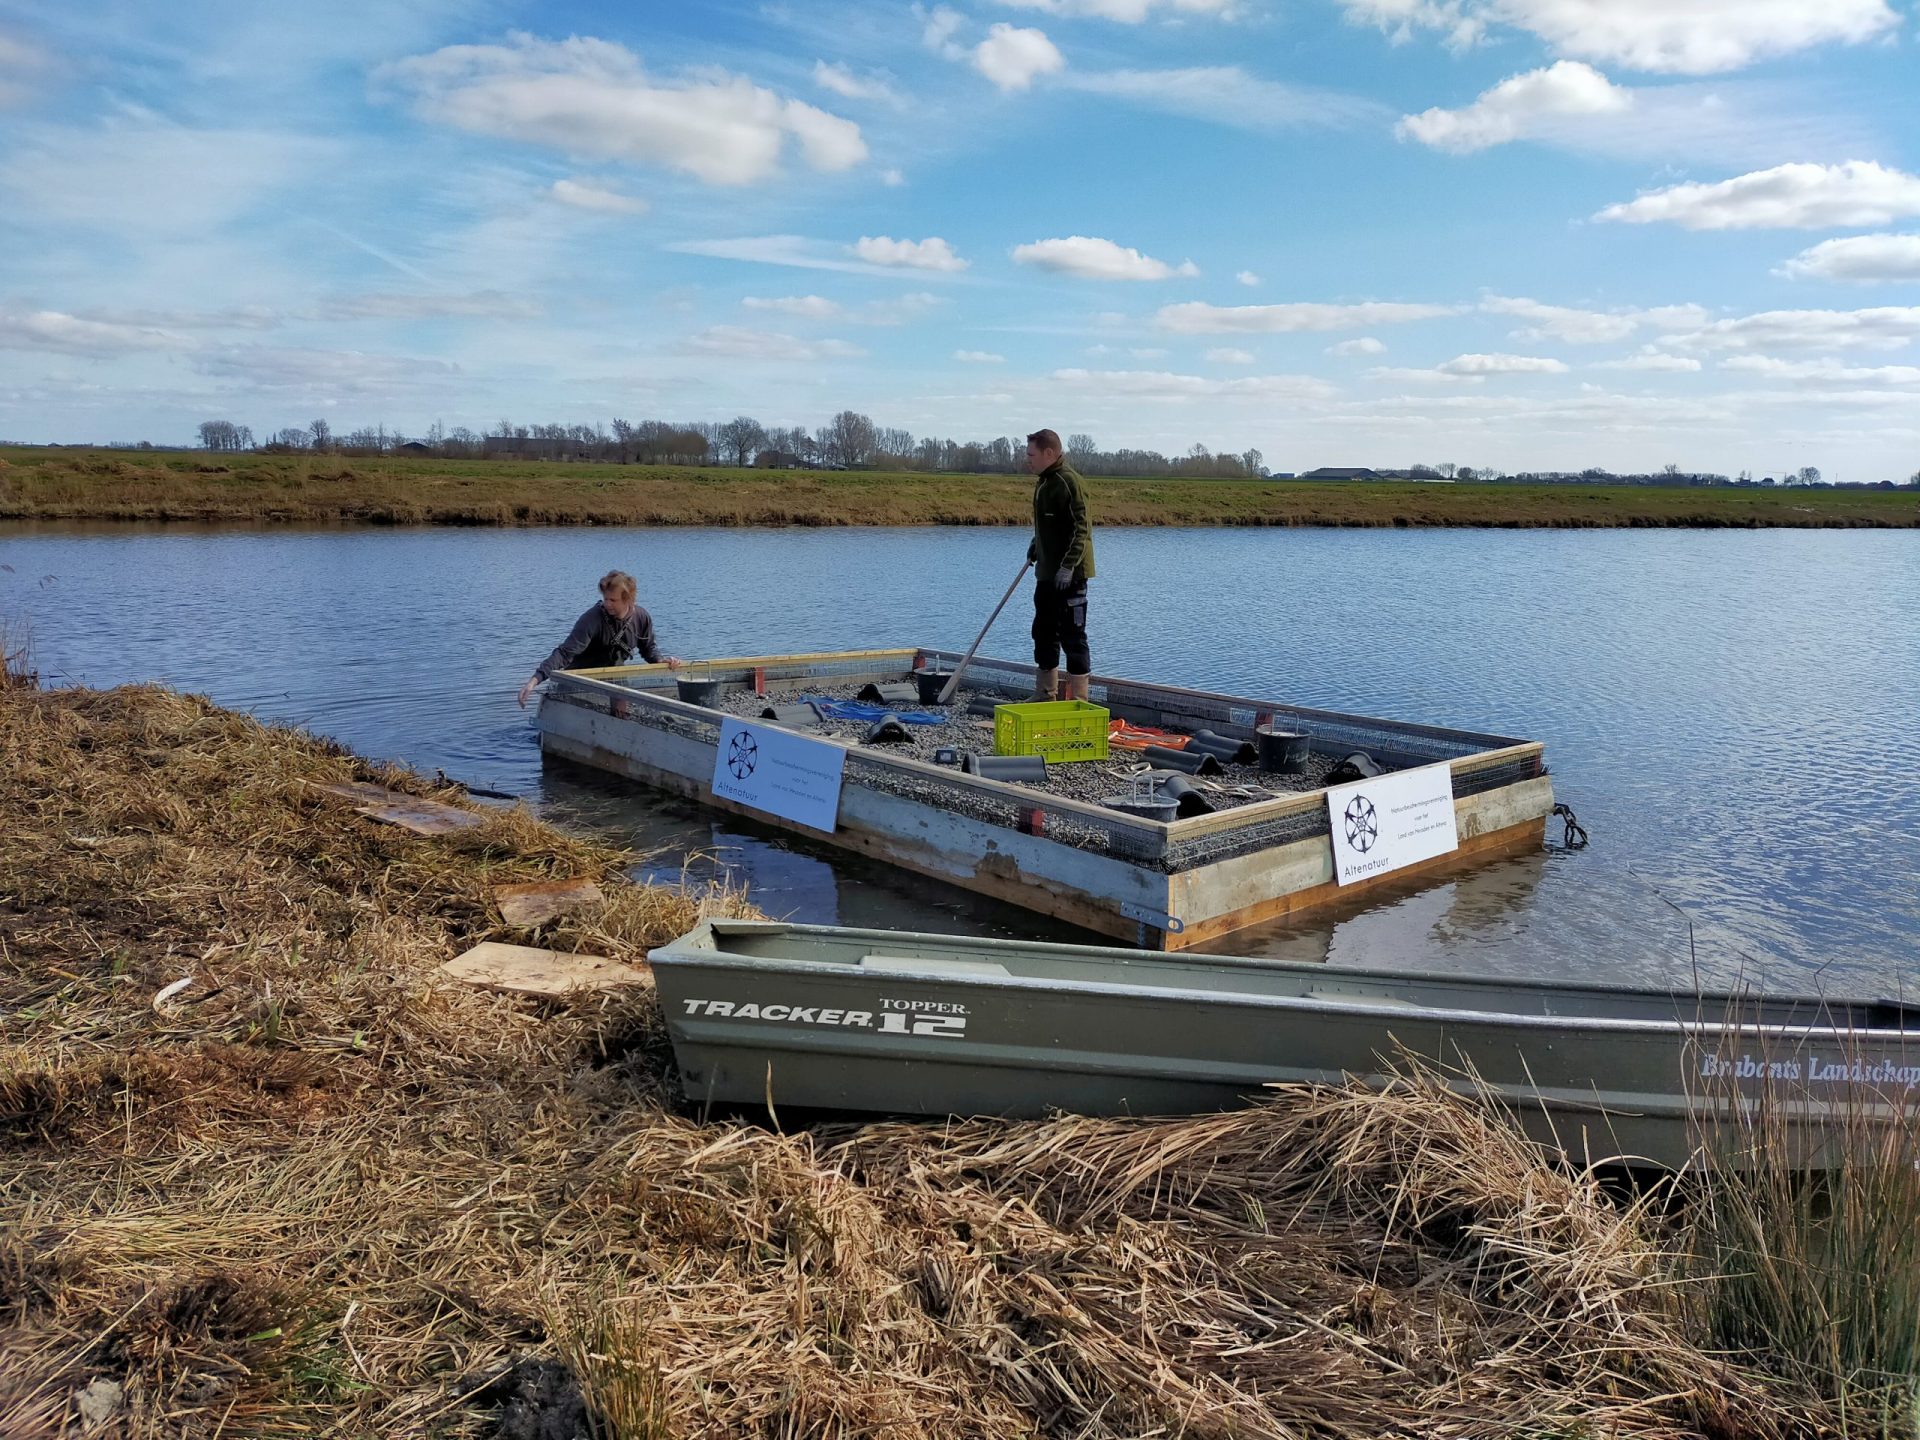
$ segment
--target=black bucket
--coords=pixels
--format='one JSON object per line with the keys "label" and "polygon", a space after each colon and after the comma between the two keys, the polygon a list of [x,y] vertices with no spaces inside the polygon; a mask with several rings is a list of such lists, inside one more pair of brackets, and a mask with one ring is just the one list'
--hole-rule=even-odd
{"label": "black bucket", "polygon": [[924,706],[939,703],[941,695],[953,672],[933,669],[924,669],[914,673],[918,689],[918,703]]}
{"label": "black bucket", "polygon": [[1150,795],[1137,795],[1125,794],[1106,797],[1100,803],[1105,807],[1137,817],[1165,823],[1178,818],[1178,803],[1170,797],[1155,792]]}
{"label": "black bucket", "polygon": [[1178,771],[1188,775],[1203,775],[1216,776],[1224,773],[1219,757],[1204,751],[1186,751],[1157,746],[1147,746],[1143,753],[1144,758],[1156,767]]}
{"label": "black bucket", "polygon": [[893,705],[918,703],[919,695],[916,686],[908,682],[895,682],[884,684],[869,683],[860,690],[856,698],[865,702]]}
{"label": "black bucket", "polygon": [[1199,789],[1190,783],[1185,776],[1176,772],[1149,772],[1148,778],[1153,781],[1159,794],[1176,802],[1178,818],[1191,818],[1195,816],[1214,813],[1216,808]]}
{"label": "black bucket", "polygon": [[1279,774],[1298,775],[1305,773],[1310,753],[1310,737],[1304,733],[1272,728],[1263,728],[1256,731],[1258,746],[1258,764],[1262,771]]}
{"label": "black bucket", "polygon": [[1045,759],[1039,756],[1013,756],[983,755],[970,752],[962,758],[962,772],[993,780],[1045,783],[1047,776]]}
{"label": "black bucket", "polygon": [[1191,736],[1186,748],[1190,751],[1198,749],[1217,756],[1224,764],[1254,764],[1258,758],[1258,752],[1252,741],[1221,736],[1210,730],[1203,729]]}
{"label": "black bucket", "polygon": [[676,678],[678,698],[686,703],[708,707],[712,707],[719,693],[720,683],[717,679]]}
{"label": "black bucket", "polygon": [[1353,752],[1340,761],[1326,777],[1326,784],[1330,786],[1347,784],[1366,779],[1375,778],[1386,772],[1384,768],[1365,752]]}

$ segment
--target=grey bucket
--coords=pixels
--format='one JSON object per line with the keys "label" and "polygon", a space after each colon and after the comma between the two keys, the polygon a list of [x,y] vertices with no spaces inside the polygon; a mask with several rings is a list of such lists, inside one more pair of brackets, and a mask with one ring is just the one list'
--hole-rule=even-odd
{"label": "grey bucket", "polygon": [[1143,752],[1144,758],[1157,767],[1181,772],[1185,774],[1218,775],[1223,773],[1220,759],[1215,755],[1204,751],[1190,752],[1159,746],[1147,746]]}
{"label": "grey bucket", "polygon": [[1178,817],[1178,802],[1164,794],[1155,793],[1150,795],[1136,795],[1124,794],[1105,797],[1100,803],[1105,807],[1141,818],[1167,823]]}
{"label": "grey bucket", "polygon": [[918,701],[923,706],[939,703],[942,692],[951,677],[952,672],[930,668],[915,672],[915,679],[918,689]]}
{"label": "grey bucket", "polygon": [[720,682],[715,679],[689,678],[682,677],[676,679],[678,697],[681,701],[691,704],[711,707],[719,692]]}
{"label": "grey bucket", "polygon": [[1268,727],[1257,730],[1259,768],[1264,772],[1297,775],[1305,773],[1310,753],[1310,737],[1304,733]]}
{"label": "grey bucket", "polygon": [[970,752],[962,758],[962,772],[994,780],[1044,783],[1047,777],[1046,764],[1044,757],[983,755]]}

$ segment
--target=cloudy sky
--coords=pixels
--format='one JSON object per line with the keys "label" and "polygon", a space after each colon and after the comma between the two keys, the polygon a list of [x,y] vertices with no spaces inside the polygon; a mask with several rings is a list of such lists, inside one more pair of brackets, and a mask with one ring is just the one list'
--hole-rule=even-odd
{"label": "cloudy sky", "polygon": [[1920,462],[1920,29],[1910,0],[1029,0],[573,4],[344,0],[321,5],[0,1],[0,439],[188,441],[200,419],[228,418],[264,433],[324,416],[338,429],[753,415],[768,424],[816,424],[845,406],[918,433],[983,438],[1048,424],[1114,446],[1260,448],[1275,468],[1444,461],[1522,468],[1822,469],[1831,479],[1904,479]]}

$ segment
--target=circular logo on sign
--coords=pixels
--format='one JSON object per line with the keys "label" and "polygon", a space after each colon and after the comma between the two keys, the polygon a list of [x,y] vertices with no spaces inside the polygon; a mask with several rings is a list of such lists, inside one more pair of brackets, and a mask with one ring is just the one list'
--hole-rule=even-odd
{"label": "circular logo on sign", "polygon": [[1375,808],[1364,795],[1356,795],[1349,803],[1344,812],[1344,827],[1346,840],[1350,847],[1362,853],[1369,851],[1378,837],[1378,822]]}
{"label": "circular logo on sign", "polygon": [[728,769],[736,780],[744,780],[754,773],[757,763],[758,746],[751,732],[741,731],[730,742],[727,759]]}

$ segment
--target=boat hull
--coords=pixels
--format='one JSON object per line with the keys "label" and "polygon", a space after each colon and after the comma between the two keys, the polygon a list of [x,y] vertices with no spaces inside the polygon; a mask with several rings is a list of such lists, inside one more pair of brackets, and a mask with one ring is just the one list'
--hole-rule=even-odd
{"label": "boat hull", "polygon": [[[1701,1126],[1722,1100],[1771,1085],[1796,1126],[1822,1126],[1862,1088],[1806,1082],[1842,1063],[1885,1070],[1875,1096],[1920,1094],[1920,1063],[1908,1064],[1906,1034],[1871,1030],[1819,1000],[1750,1001],[1585,987],[1532,986],[1505,1002],[1499,985],[1203,957],[1156,958],[1131,952],[777,926],[790,948],[702,946],[700,933],[654,953],[655,978],[688,1101],[904,1114],[1034,1116],[1060,1111],[1108,1116],[1189,1113],[1246,1105],[1272,1084],[1361,1082],[1380,1087],[1418,1061],[1459,1090],[1503,1105],[1533,1134],[1579,1160],[1682,1165],[1701,1142]],[[830,935],[850,937],[837,951],[799,943]]]}

